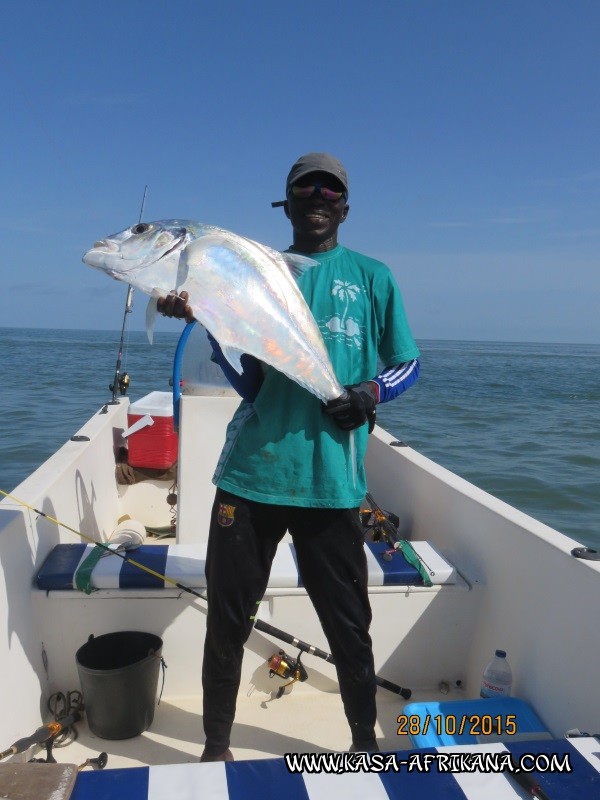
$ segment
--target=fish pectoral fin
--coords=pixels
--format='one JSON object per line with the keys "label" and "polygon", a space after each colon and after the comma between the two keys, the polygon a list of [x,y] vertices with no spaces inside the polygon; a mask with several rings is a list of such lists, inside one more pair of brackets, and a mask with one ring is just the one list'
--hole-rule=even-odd
{"label": "fish pectoral fin", "polygon": [[244,372],[241,364],[241,357],[243,353],[239,350],[235,348],[221,345],[221,349],[225,358],[236,371],[240,375]]}
{"label": "fish pectoral fin", "polygon": [[146,332],[149,343],[153,345],[153,337],[157,313],[157,301],[159,297],[163,296],[159,290],[153,288],[146,310]]}
{"label": "fish pectoral fin", "polygon": [[290,272],[296,281],[310,269],[319,264],[319,262],[309,257],[293,253],[282,252],[281,255],[286,263]]}

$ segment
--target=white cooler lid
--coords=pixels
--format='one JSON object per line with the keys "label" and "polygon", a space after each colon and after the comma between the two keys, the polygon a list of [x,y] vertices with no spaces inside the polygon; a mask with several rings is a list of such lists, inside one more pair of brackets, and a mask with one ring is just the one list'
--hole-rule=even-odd
{"label": "white cooler lid", "polygon": [[127,413],[142,416],[147,415],[163,417],[173,417],[173,398],[171,392],[153,391],[131,404]]}

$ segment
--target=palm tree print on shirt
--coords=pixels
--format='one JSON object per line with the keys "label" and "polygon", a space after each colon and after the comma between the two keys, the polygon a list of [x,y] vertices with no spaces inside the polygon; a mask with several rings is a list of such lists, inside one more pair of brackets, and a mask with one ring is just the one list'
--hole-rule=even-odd
{"label": "palm tree print on shirt", "polygon": [[360,328],[356,321],[349,315],[350,303],[355,301],[361,292],[361,288],[355,284],[349,282],[335,279],[331,292],[332,296],[336,297],[345,303],[344,309],[341,317],[335,315],[325,323],[326,327],[334,334],[341,334],[351,339],[357,348],[361,348]]}

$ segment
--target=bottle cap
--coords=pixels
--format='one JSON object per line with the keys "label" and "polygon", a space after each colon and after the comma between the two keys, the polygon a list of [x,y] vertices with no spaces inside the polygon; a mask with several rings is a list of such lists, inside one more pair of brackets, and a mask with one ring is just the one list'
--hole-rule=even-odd
{"label": "bottle cap", "polygon": [[498,648],[495,652],[495,655],[498,657],[502,658],[506,658],[506,651],[499,649]]}

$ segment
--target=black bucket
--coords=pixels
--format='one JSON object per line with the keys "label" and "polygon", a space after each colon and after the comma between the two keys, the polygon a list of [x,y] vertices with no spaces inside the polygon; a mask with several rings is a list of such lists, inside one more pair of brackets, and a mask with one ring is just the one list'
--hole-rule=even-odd
{"label": "black bucket", "polygon": [[114,740],[135,737],[146,731],[153,721],[163,641],[154,634],[132,631],[121,631],[95,637],[91,635],[88,640],[75,654],[89,728],[96,735],[103,739]]}

